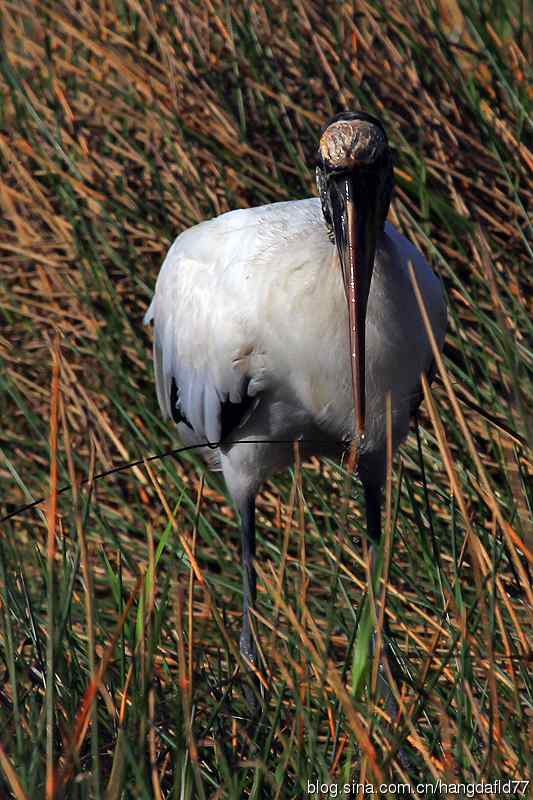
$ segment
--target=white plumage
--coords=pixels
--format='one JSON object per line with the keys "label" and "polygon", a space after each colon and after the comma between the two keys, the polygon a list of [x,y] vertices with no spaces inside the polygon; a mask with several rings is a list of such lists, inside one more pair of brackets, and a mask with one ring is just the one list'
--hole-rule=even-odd
{"label": "white plumage", "polygon": [[[176,239],[164,261],[145,321],[155,323],[154,356],[158,399],[165,418],[171,418],[171,380],[177,381],[182,412],[192,428],[181,422],[178,428],[184,443],[218,442],[221,437],[221,405],[226,396],[235,404],[246,394],[256,399],[245,419],[216,454],[206,451],[213,467],[222,468],[229,489],[238,504],[243,494],[255,493],[263,480],[292,461],[291,445],[230,444],[231,440],[303,440],[304,452],[337,455],[343,451],[339,443],[355,436],[347,331],[347,304],[337,252],[327,233],[318,197],[229,212],[185,231]],[[442,343],[446,327],[446,307],[441,284],[420,252],[388,222],[378,241],[366,321],[366,432],[359,459],[359,470],[385,470],[385,400],[388,390],[392,396],[394,445],[398,444],[408,431],[409,416],[420,395],[420,372],[429,370],[433,358],[408,274],[408,261],[413,263],[438,343]]]}
{"label": "white plumage", "polygon": [[203,451],[209,464],[222,472],[240,514],[243,540],[243,624],[240,642],[242,654],[253,663],[258,660],[249,611],[255,601],[255,496],[262,481],[292,462],[294,440],[300,440],[303,454],[341,456],[352,440],[358,447],[358,472],[364,487],[368,535],[375,547],[381,537],[380,504],[386,459],[386,397],[391,392],[393,446],[397,446],[407,432],[410,415],[420,401],[420,374],[431,372],[432,354],[408,273],[408,264],[412,261],[438,344],[442,346],[446,325],[446,308],[442,287],[420,252],[386,220],[393,187],[393,159],[382,122],[364,112],[347,112],[335,117],[320,135],[316,180],[321,198],[281,203],[227,213],[184,232],[173,244],[162,267],[146,320],[155,324],[154,356],[158,399],[165,418],[175,418],[183,444],[219,444]]}

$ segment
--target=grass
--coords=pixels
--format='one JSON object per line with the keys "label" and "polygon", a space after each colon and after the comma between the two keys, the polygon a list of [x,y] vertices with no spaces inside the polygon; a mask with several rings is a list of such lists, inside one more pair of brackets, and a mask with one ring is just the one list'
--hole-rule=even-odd
{"label": "grass", "polygon": [[[20,798],[305,798],[310,784],[456,782],[529,778],[533,718],[531,672],[531,467],[529,402],[531,397],[531,226],[526,212],[532,196],[528,18],[525,4],[492,2],[362,3],[272,2],[185,4],[129,0],[4,2],[1,9],[0,114],[0,276],[1,516],[52,492],[52,499],[2,521],[0,537],[0,796]],[[258,501],[259,604],[256,624],[265,656],[266,704],[259,723],[250,725],[243,697],[244,672],[237,656],[241,601],[238,528],[224,488],[191,452],[149,462],[141,459],[177,447],[172,427],[162,423],[156,403],[151,362],[151,334],[141,323],[161,261],[172,239],[187,226],[231,208],[314,194],[313,159],[318,129],[330,114],[359,105],[383,116],[397,152],[397,187],[390,218],[422,248],[445,283],[450,307],[445,363],[392,470],[387,502],[386,609],[411,681],[402,688],[401,715],[389,725],[373,691],[357,700],[351,682],[354,642],[367,579],[359,489],[337,465],[312,462],[266,485]],[[97,480],[94,476],[134,458],[138,466]],[[54,500],[56,487],[72,486]]]}

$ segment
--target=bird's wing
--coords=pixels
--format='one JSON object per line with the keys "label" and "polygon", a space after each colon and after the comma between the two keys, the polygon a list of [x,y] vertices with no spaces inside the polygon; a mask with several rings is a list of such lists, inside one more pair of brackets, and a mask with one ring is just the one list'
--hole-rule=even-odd
{"label": "bird's wing", "polygon": [[[436,282],[435,296],[439,299],[434,302],[434,307],[432,318],[430,317],[434,334],[439,347],[442,348],[447,327],[447,309],[443,285],[440,279],[434,275]],[[422,387],[422,382],[420,377],[417,388],[412,398],[410,408],[410,417],[414,416],[418,410],[424,398],[424,393]],[[424,370],[429,386],[433,383],[437,370],[436,362],[431,350],[429,350],[427,365]]]}
{"label": "bird's wing", "polygon": [[[410,396],[409,412],[411,416],[415,414],[424,397],[420,377],[421,369],[431,385],[436,373],[436,365],[429,339],[426,335],[418,304],[414,302],[414,298],[409,271],[409,264],[413,265],[418,285],[423,297],[431,327],[438,347],[442,349],[447,327],[447,304],[443,285],[441,280],[434,272],[420,251],[390,223],[386,222],[386,233],[395,245],[399,265],[403,273],[404,300],[405,308],[408,308],[408,302],[412,302],[412,320],[419,320],[419,326],[411,328],[422,332],[416,344],[419,349],[419,359],[412,359],[417,365],[417,371],[412,376],[414,383]],[[399,276],[397,276],[396,287],[398,287]]]}
{"label": "bird's wing", "polygon": [[[410,418],[415,415],[424,399],[424,395],[421,380],[416,392],[412,397],[409,412]],[[433,358],[429,367],[425,372],[429,385],[432,383],[436,373],[436,364]]]}
{"label": "bird's wing", "polygon": [[[294,315],[302,312],[307,297],[311,308],[322,308],[315,301],[319,283],[317,273],[326,256],[329,264],[332,247],[323,229],[319,198],[276,204],[230,212],[185,231],[173,244],[160,271],[153,300],[145,318],[146,323],[153,321],[155,329],[154,356],[158,398],[164,417],[178,419],[185,436],[192,433],[201,441],[219,442],[244,423],[263,394],[275,385],[294,383],[291,347],[303,344],[294,322]],[[301,254],[303,241],[307,256]]]}
{"label": "bird's wing", "polygon": [[[439,277],[434,275],[433,303],[430,309],[430,319],[432,327],[438,346],[442,349],[447,328],[447,307],[443,283]],[[425,373],[429,386],[433,383],[437,370],[436,361],[431,350],[428,355],[428,362]],[[418,385],[418,393],[412,403],[410,410],[410,417],[415,415],[424,398],[421,379]]]}
{"label": "bird's wing", "polygon": [[[239,254],[228,252],[228,238],[220,238],[220,227],[209,221],[187,231],[175,241],[163,263],[152,302],[145,316],[145,324],[154,322],[154,357],[157,397],[164,417],[183,424],[181,429],[189,441],[219,443],[246,420],[257,400],[253,388],[249,393],[250,377],[246,371],[246,342],[245,325],[227,304],[224,295],[228,293],[228,263]],[[238,242],[238,236],[230,238],[235,246]],[[233,219],[234,229],[238,219]],[[191,430],[185,431],[184,424]]]}

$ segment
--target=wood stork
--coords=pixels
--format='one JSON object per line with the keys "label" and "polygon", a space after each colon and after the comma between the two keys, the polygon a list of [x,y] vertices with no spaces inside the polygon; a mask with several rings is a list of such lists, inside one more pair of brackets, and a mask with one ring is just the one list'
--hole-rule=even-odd
{"label": "wood stork", "polygon": [[446,326],[446,306],[441,284],[418,249],[386,221],[393,185],[393,162],[384,127],[378,119],[362,111],[339,114],[321,132],[316,171],[319,197],[232,211],[188,229],[175,240],[164,261],[145,320],[155,325],[154,354],[157,395],[164,417],[175,421],[184,444],[220,443],[217,448],[203,451],[210,467],[221,471],[241,518],[243,567],[243,621],[239,649],[254,664],[257,657],[248,614],[256,599],[255,554],[255,498],[262,481],[293,463],[293,440],[300,440],[303,457],[313,454],[340,458],[350,442],[356,442],[358,473],[364,488],[368,534],[372,543],[379,541],[381,492],[386,470],[386,396],[391,394],[393,448],[397,447],[408,431],[409,418],[420,402],[420,375],[431,371],[432,353],[408,273],[408,263],[412,262],[437,340],[442,347]]}

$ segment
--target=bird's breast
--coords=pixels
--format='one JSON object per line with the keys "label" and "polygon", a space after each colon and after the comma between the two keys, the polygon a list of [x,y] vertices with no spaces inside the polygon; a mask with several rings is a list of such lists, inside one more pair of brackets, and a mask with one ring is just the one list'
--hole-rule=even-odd
{"label": "bird's breast", "polygon": [[[183,233],[172,246],[158,278],[156,296],[147,317],[155,319],[161,356],[160,372],[163,377],[171,373],[195,377],[181,389],[185,402],[193,403],[193,388],[212,387],[210,398],[229,399],[246,384],[248,394],[265,398],[267,433],[280,432],[284,416],[293,419],[291,435],[317,428],[337,440],[352,436],[354,428],[348,336],[347,302],[335,246],[329,241],[318,198],[231,212]],[[418,386],[420,372],[429,367],[431,353],[408,276],[407,261],[414,261],[421,288],[430,305],[430,315],[444,333],[445,308],[438,282],[420,253],[390,225],[377,246],[366,321],[366,446],[383,441],[387,392],[391,392],[394,418],[408,419],[411,396]]]}
{"label": "bird's breast", "polygon": [[[341,271],[335,247],[328,239],[323,223],[310,227],[272,253],[272,258],[262,275],[263,286],[257,286],[256,327],[255,334],[257,345],[250,357],[250,368],[261,377],[261,385],[269,387],[272,394],[305,411],[306,419],[335,439],[346,439],[355,433],[348,336],[348,311]],[[429,366],[430,352],[402,254],[392,240],[384,235],[378,244],[366,318],[366,448],[382,447],[386,432],[386,397],[390,392],[393,406],[393,423],[398,430],[398,436],[404,435],[414,394],[418,386],[420,372]],[[418,265],[423,279],[426,271],[434,277],[423,259]]]}

